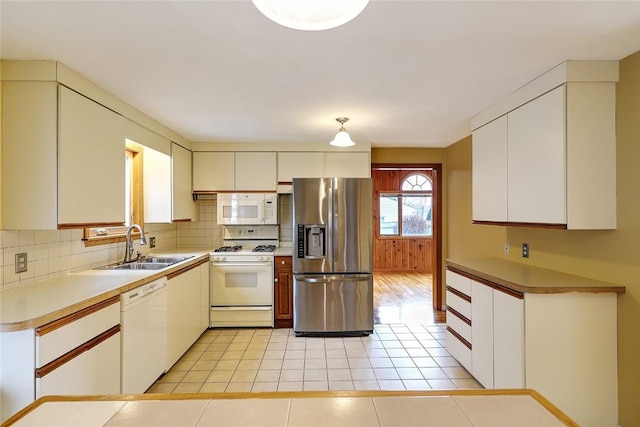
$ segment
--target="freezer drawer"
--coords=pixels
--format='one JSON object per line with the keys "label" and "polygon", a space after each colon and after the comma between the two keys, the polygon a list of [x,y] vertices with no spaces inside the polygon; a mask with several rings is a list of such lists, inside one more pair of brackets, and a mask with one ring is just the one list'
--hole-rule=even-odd
{"label": "freezer drawer", "polygon": [[311,335],[315,334],[348,335],[358,334],[367,335],[373,332],[373,274],[359,274],[357,275],[294,275],[294,311],[293,328],[296,335]]}

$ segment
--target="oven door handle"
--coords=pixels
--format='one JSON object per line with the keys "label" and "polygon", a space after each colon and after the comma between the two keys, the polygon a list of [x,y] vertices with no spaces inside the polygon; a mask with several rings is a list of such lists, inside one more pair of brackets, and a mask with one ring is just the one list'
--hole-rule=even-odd
{"label": "oven door handle", "polygon": [[217,267],[267,267],[272,265],[272,261],[267,261],[263,262],[239,262],[235,263],[229,262],[211,262],[211,265]]}

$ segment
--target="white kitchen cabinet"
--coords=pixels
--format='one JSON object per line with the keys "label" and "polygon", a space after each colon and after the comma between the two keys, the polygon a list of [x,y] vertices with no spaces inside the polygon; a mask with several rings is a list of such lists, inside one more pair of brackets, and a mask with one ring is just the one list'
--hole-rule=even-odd
{"label": "white kitchen cabinet", "polygon": [[48,395],[82,395],[105,394],[118,394],[120,390],[120,332],[118,332],[88,350],[83,352],[40,378],[36,378],[36,398]]}
{"label": "white kitchen cabinet", "polygon": [[[540,269],[501,262],[490,264],[502,275],[494,281],[489,274],[481,271],[467,277],[465,272],[447,272],[447,307],[455,294],[449,288],[463,289],[465,278],[471,283],[471,363],[458,338],[449,330],[458,327],[455,322],[449,322],[457,316],[447,308],[447,349],[485,388],[532,388],[542,394],[581,425],[592,427],[617,424],[617,295],[618,289],[607,290],[611,285]],[[495,282],[520,283],[530,289],[539,288],[541,293],[517,292]],[[543,281],[539,285],[533,284],[531,278]],[[452,299],[453,307],[459,307],[459,301]]]}
{"label": "white kitchen cabinet", "polygon": [[473,166],[472,171],[473,195],[472,199],[473,207],[472,211],[474,221],[491,221],[504,222],[508,221],[507,211],[507,116],[505,115],[487,124],[473,132],[472,141],[472,156]]}
{"label": "white kitchen cabinet", "polygon": [[201,272],[197,265],[193,265],[168,276],[167,293],[167,357],[166,370],[170,369],[182,355],[186,352],[202,333],[201,326]]}
{"label": "white kitchen cabinet", "polygon": [[275,152],[235,152],[235,191],[260,191],[269,192],[276,191],[277,185],[277,161]]}
{"label": "white kitchen cabinet", "polygon": [[8,229],[38,229],[79,228],[85,225],[120,225],[124,223],[124,200],[125,118],[56,82],[3,81],[3,228]]}
{"label": "white kitchen cabinet", "polygon": [[446,274],[447,328],[446,349],[454,357],[470,372],[472,372],[473,367],[471,342],[473,337],[471,326],[471,280],[447,269]]}
{"label": "white kitchen cabinet", "polygon": [[616,160],[615,83],[617,79],[617,64],[600,61],[573,63],[557,67],[472,119],[473,139],[473,219],[478,222],[531,226],[548,226],[571,229],[616,229]]}
{"label": "white kitchen cabinet", "polygon": [[524,314],[523,299],[515,297],[481,283],[472,280],[472,356],[473,376],[486,388],[524,388]]}
{"label": "white kitchen cabinet", "polygon": [[52,394],[112,394],[120,392],[120,310],[119,298],[116,297],[35,329],[35,398]]}
{"label": "white kitchen cabinet", "polygon": [[200,330],[201,332],[205,330],[209,327],[210,321],[210,264],[208,261],[199,267],[200,273]]}
{"label": "white kitchen cabinet", "polygon": [[191,152],[170,141],[166,140],[171,149],[169,154],[144,146],[143,159],[145,223],[170,223],[174,221],[189,221],[193,219],[195,209],[192,197],[191,181],[192,177],[191,162]]}
{"label": "white kitchen cabinet", "polygon": [[371,175],[370,154],[363,152],[324,152],[323,177],[362,177],[369,178]]}
{"label": "white kitchen cabinet", "polygon": [[124,221],[124,201],[125,120],[122,116],[63,86],[58,86],[59,95],[58,140],[58,224],[120,223]]}
{"label": "white kitchen cabinet", "polygon": [[276,190],[277,184],[277,173],[276,152],[193,152],[193,192],[240,191],[258,191],[271,192]]}
{"label": "white kitchen cabinet", "polygon": [[320,178],[324,177],[324,153],[320,152],[279,152],[277,160],[278,164],[278,177],[277,181],[280,183],[291,183],[293,178]]}
{"label": "white kitchen cabinet", "polygon": [[561,86],[526,104],[509,113],[508,118],[508,158],[507,162],[508,174],[508,221],[524,223],[566,224],[566,178],[565,119],[565,87]]}
{"label": "white kitchen cabinet", "polygon": [[472,280],[471,289],[472,309],[471,318],[472,340],[472,373],[477,380],[486,388],[494,388],[494,335],[493,302],[493,290],[489,287]]}
{"label": "white kitchen cabinet", "polygon": [[172,174],[172,221],[192,221],[195,216],[195,207],[192,195],[192,155],[190,151],[177,144],[171,143]]}
{"label": "white kitchen cabinet", "polygon": [[172,190],[171,159],[170,155],[145,146],[143,150],[143,180],[144,202],[144,223],[168,223],[172,222]]}
{"label": "white kitchen cabinet", "polygon": [[193,152],[193,192],[235,191],[235,157],[233,152]]}
{"label": "white kitchen cabinet", "polygon": [[493,336],[494,358],[494,388],[521,388],[525,387],[524,348],[524,299],[509,295],[499,290],[493,289]]}

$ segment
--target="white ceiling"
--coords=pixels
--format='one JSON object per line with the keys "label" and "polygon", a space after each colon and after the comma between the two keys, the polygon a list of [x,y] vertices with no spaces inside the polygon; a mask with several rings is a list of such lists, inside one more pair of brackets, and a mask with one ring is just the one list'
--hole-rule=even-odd
{"label": "white ceiling", "polygon": [[249,142],[323,142],[331,140],[339,126],[335,117],[348,116],[347,128],[355,142],[369,142],[375,147],[445,147],[468,135],[471,116],[566,59],[620,59],[640,49],[640,1],[584,1],[426,1],[372,0],[361,15],[338,29],[316,32],[296,31],[279,26],[261,15],[249,0],[205,1],[0,1],[1,58],[8,59],[49,59],[61,62],[192,141]]}

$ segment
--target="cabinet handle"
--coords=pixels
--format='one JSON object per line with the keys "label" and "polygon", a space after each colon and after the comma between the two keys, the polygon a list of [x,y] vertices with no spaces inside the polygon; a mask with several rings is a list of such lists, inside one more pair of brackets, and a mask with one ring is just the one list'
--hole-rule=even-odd
{"label": "cabinet handle", "polygon": [[279,281],[278,277],[277,279],[276,277],[274,280],[275,283],[278,283]]}
{"label": "cabinet handle", "polygon": [[281,261],[282,266],[283,265],[287,263],[283,260],[284,261]]}

